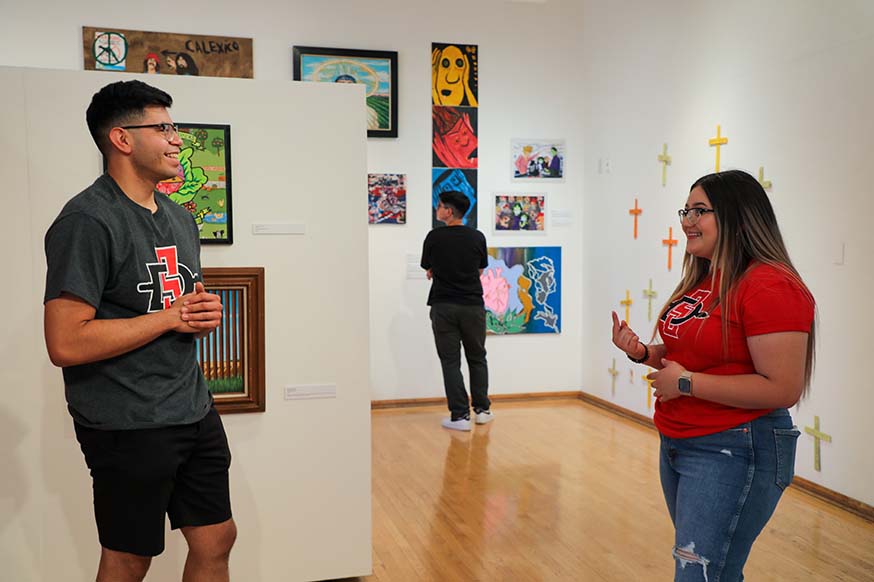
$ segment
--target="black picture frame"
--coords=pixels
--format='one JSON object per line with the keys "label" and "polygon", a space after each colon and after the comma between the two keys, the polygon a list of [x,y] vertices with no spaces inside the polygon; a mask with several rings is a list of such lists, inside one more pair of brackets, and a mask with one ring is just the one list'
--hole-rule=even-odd
{"label": "black picture frame", "polygon": [[[368,127],[367,138],[398,138],[398,53],[394,51],[384,51],[302,46],[293,46],[293,77],[294,81],[363,83],[367,85]],[[387,96],[381,88],[387,77],[389,85]],[[376,127],[372,128],[375,120]]]}

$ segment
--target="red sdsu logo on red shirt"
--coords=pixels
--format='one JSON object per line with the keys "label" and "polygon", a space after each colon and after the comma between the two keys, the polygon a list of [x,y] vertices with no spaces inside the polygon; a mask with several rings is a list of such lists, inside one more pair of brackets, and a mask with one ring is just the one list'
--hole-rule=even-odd
{"label": "red sdsu logo on red shirt", "polygon": [[660,319],[662,323],[662,333],[666,336],[676,339],[679,339],[679,330],[682,325],[695,319],[704,319],[709,317],[709,313],[704,310],[703,305],[704,300],[711,294],[710,290],[702,289],[698,289],[693,292],[671,303]]}
{"label": "red sdsu logo on red shirt", "polygon": [[195,276],[188,267],[178,261],[176,246],[155,247],[157,262],[146,264],[151,280],[137,284],[137,290],[141,293],[149,294],[149,303],[147,312],[154,312],[168,309],[174,301],[184,294],[194,290]]}

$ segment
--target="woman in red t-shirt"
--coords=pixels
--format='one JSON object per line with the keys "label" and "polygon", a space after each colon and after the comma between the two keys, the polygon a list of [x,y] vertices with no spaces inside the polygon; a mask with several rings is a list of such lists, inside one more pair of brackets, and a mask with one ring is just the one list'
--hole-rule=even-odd
{"label": "woman in red t-shirt", "polygon": [[687,240],[682,279],[662,311],[657,327],[662,343],[646,344],[613,312],[612,342],[633,361],[657,369],[649,375],[656,399],[654,422],[661,434],[660,475],[667,506],[675,528],[675,581],[743,580],[743,568],[755,537],[761,532],[793,477],[796,440],[799,434],[788,411],[809,387],[814,357],[814,299],[789,259],[772,207],[759,181],[741,170],[706,175],[693,184],[684,209],[678,211]]}

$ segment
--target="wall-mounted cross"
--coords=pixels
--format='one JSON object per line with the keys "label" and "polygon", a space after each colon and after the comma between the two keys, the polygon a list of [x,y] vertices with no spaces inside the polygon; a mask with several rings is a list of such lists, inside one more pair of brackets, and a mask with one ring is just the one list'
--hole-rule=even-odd
{"label": "wall-mounted cross", "polygon": [[764,190],[769,190],[772,186],[772,181],[764,179],[764,168],[763,166],[759,168],[758,179]]}
{"label": "wall-mounted cross", "polygon": [[708,143],[712,147],[716,147],[716,156],[715,171],[718,172],[720,171],[720,148],[728,143],[728,137],[721,137],[721,126],[717,124],[717,135],[715,138],[711,138]]}
{"label": "wall-mounted cross", "polygon": [[672,233],[672,227],[669,227],[669,235],[667,239],[663,239],[662,242],[663,244],[668,246],[668,261],[667,263],[669,272],[672,268],[672,248],[678,244],[678,240],[673,238]]}
{"label": "wall-mounted cross", "polygon": [[643,290],[643,295],[647,298],[648,304],[648,321],[652,321],[652,299],[657,296],[657,292],[652,289],[652,281],[653,280],[649,279],[649,288]]}
{"label": "wall-mounted cross", "polygon": [[611,392],[615,397],[615,388],[616,378],[620,372],[616,368],[615,362],[615,358],[613,358],[612,363],[612,367],[608,368],[608,372],[612,375],[611,382]]}
{"label": "wall-mounted cross", "polygon": [[639,199],[635,198],[635,204],[634,208],[629,210],[629,214],[634,215],[634,224],[633,235],[634,239],[638,239],[638,216],[642,213],[642,209],[638,208],[638,200]]}
{"label": "wall-mounted cross", "polygon": [[634,303],[630,297],[630,291],[626,289],[626,296],[625,300],[621,300],[620,303],[621,305],[625,306],[625,323],[628,324],[629,322],[630,306]]}
{"label": "wall-mounted cross", "polygon": [[820,420],[818,416],[814,416],[814,427],[805,427],[804,429],[806,433],[814,437],[814,467],[816,471],[821,471],[821,460],[820,441],[831,442],[832,440],[831,436],[820,431]]}
{"label": "wall-mounted cross", "polygon": [[649,373],[654,372],[654,369],[650,368],[647,374],[642,376],[644,380],[647,384],[647,408],[650,409],[652,408],[652,385],[654,381],[649,378]]}
{"label": "wall-mounted cross", "polygon": [[666,172],[667,166],[671,164],[673,158],[667,154],[667,144],[663,144],[663,152],[657,158],[659,162],[663,165],[662,172],[662,187],[666,186]]}

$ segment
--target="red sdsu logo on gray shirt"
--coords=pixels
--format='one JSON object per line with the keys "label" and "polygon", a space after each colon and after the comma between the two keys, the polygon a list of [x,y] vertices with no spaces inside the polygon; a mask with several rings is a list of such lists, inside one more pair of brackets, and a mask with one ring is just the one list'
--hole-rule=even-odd
{"label": "red sdsu logo on gray shirt", "polygon": [[155,251],[157,262],[145,264],[151,280],[137,284],[137,291],[149,296],[148,312],[155,312],[167,309],[181,296],[194,290],[195,274],[185,265],[178,261],[177,248],[175,246],[156,247]]}

